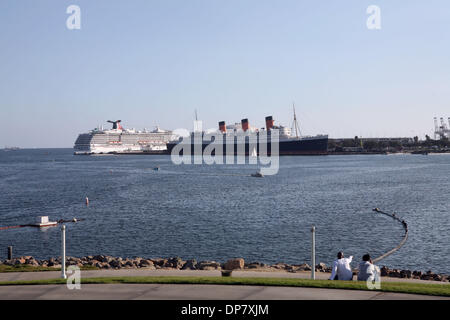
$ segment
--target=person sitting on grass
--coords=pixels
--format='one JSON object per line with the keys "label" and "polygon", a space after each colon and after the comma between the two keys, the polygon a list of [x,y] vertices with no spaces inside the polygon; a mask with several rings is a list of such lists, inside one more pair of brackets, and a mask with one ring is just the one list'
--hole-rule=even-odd
{"label": "person sitting on grass", "polygon": [[357,280],[360,281],[366,281],[370,278],[375,276],[375,267],[372,262],[371,258],[369,254],[365,254],[362,258],[363,261],[359,264]]}
{"label": "person sitting on grass", "polygon": [[332,272],[331,276],[329,280],[344,280],[348,281],[353,279],[353,273],[351,269],[350,264],[352,262],[353,256],[348,257],[350,258],[345,258],[343,252],[338,252],[337,257],[338,259],[333,262],[332,271]]}

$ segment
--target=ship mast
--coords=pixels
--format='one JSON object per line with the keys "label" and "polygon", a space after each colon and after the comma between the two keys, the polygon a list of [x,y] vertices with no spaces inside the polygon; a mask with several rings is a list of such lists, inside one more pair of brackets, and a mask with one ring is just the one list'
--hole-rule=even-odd
{"label": "ship mast", "polygon": [[292,127],[295,127],[295,130],[296,138],[299,138],[299,134],[300,132],[297,119],[295,110],[295,106],[293,102],[293,112],[294,116],[293,123]]}
{"label": "ship mast", "polygon": [[195,115],[194,128],[194,132],[202,132],[202,122],[198,120],[197,109],[195,109]]}

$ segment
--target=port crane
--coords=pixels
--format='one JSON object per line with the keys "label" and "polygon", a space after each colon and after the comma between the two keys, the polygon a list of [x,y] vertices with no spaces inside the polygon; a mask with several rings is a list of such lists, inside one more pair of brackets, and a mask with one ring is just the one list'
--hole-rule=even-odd
{"label": "port crane", "polygon": [[441,117],[439,123],[437,117],[434,117],[434,128],[435,126],[434,135],[435,140],[440,139],[450,138],[450,116],[448,119],[448,127],[447,124],[445,122],[443,117]]}

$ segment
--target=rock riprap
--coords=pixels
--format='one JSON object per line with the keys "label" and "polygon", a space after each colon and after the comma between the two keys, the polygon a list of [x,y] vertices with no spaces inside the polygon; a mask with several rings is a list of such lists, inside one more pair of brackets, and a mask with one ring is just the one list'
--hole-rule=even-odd
{"label": "rock riprap", "polygon": [[[150,270],[164,269],[173,270],[242,270],[265,271],[306,272],[311,271],[311,266],[307,264],[296,264],[278,263],[270,265],[259,262],[254,262],[246,263],[243,258],[235,258],[222,263],[214,261],[198,261],[194,259],[183,260],[181,257],[161,258],[144,258],[140,257],[130,258],[115,257],[104,255],[92,255],[79,258],[75,257],[67,257],[66,262],[66,266],[74,265],[80,267],[92,267],[100,269],[133,269],[140,268]],[[387,277],[411,279],[430,280],[445,282],[450,282],[450,275],[441,274],[437,274],[430,271],[425,272],[397,269],[392,269],[385,266],[380,268],[381,276]],[[31,256],[22,256],[8,260],[0,261],[0,265],[13,266],[45,267],[57,269],[61,267],[61,258],[59,257],[40,260],[36,259]],[[317,272],[331,272],[331,268],[321,262],[314,267]]]}

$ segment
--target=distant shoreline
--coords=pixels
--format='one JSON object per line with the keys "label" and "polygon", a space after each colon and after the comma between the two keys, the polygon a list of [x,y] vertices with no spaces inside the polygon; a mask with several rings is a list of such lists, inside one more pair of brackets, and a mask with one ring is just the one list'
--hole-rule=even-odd
{"label": "distant shoreline", "polygon": [[[322,155],[388,155],[418,155],[441,154],[450,154],[450,150],[409,150],[407,151],[390,152],[378,151],[328,151],[328,153]],[[34,150],[34,151],[45,150],[70,150],[73,154],[73,148],[67,147],[54,147],[48,148],[42,147],[37,147],[33,148],[20,148],[12,150],[10,149],[0,149],[0,151],[7,152],[12,152]],[[120,153],[116,152],[100,154],[81,154],[84,155],[148,155],[170,155],[169,153],[160,151],[158,152],[126,152]],[[294,156],[308,156],[306,155],[291,155]],[[283,157],[287,155],[285,155],[279,155]]]}

